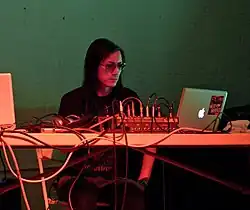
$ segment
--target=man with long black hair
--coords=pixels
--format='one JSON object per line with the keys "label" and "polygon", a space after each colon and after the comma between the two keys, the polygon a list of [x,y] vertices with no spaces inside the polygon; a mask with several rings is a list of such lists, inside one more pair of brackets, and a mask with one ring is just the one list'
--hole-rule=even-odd
{"label": "man with long black hair", "polygon": [[[114,110],[113,101],[121,101],[129,97],[139,98],[137,94],[130,89],[123,86],[121,75],[126,65],[125,55],[123,50],[109,39],[100,38],[91,43],[86,55],[84,67],[84,81],[82,86],[66,94],[62,97],[59,111],[59,115],[66,117],[73,114],[79,116],[83,115],[88,116],[88,115],[97,116],[113,115],[118,110]],[[71,195],[72,206],[77,210],[94,210],[99,197],[105,195],[109,197],[114,194],[112,189],[115,189],[112,185],[114,164],[113,153],[110,151],[96,157],[96,158],[65,170],[61,175],[58,192],[60,199],[64,200],[68,200],[68,196],[69,190],[74,180],[82,167],[86,169],[77,181],[73,188]],[[154,159],[148,155],[144,155],[129,148],[129,169],[127,187],[126,197],[124,205],[124,210],[144,210],[144,187],[139,183],[146,183],[150,177]],[[124,179],[125,174],[126,154],[124,148],[118,148],[116,154],[118,183],[117,181],[117,209],[121,209],[123,197]],[[81,149],[74,153],[73,159],[87,154],[86,149]],[[100,147],[91,149],[94,151],[102,149]]]}

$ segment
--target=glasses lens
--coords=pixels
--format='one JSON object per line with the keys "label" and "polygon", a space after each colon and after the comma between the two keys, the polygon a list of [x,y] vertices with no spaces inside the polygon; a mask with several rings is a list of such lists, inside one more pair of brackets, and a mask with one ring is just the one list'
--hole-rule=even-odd
{"label": "glasses lens", "polygon": [[126,64],[124,63],[118,63],[118,67],[121,71],[122,70],[125,68]]}
{"label": "glasses lens", "polygon": [[110,64],[106,64],[105,67],[108,72],[112,72],[116,69],[114,68],[117,68],[121,71],[125,68],[126,64],[124,63],[116,63],[118,64],[114,63],[108,63]]}

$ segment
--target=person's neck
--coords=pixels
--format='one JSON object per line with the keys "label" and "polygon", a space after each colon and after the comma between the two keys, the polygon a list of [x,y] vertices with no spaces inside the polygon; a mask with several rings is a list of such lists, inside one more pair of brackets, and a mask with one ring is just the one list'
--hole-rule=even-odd
{"label": "person's neck", "polygon": [[97,96],[100,96],[101,97],[109,95],[112,91],[112,88],[110,87],[100,87],[97,91]]}

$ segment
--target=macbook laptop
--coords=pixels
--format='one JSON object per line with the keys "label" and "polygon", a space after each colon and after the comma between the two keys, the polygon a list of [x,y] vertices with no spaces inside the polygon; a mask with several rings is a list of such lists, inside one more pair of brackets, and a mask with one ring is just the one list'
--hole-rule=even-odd
{"label": "macbook laptop", "polygon": [[15,129],[15,120],[14,101],[13,94],[12,81],[12,77],[10,73],[0,73],[0,128],[5,129]]}
{"label": "macbook laptop", "polygon": [[203,89],[187,88],[183,88],[180,102],[177,115],[179,118],[179,127],[186,127],[195,128],[203,130],[204,129],[212,131],[217,131],[219,123],[219,119],[221,116],[224,109],[228,93],[225,91],[213,90]]}

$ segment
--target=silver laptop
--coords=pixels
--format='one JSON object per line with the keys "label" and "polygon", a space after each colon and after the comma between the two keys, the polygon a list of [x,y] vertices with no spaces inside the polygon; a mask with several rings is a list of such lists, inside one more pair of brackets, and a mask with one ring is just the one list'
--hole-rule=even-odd
{"label": "silver laptop", "polygon": [[202,130],[204,129],[208,130],[217,131],[219,123],[219,119],[221,116],[224,109],[228,93],[225,91],[214,90],[202,89],[188,88],[184,88],[182,92],[181,98],[179,106],[177,115],[179,118],[179,127],[186,127],[197,128]]}
{"label": "silver laptop", "polygon": [[16,125],[15,124],[15,118],[14,101],[13,92],[12,81],[12,77],[10,73],[0,73],[0,128],[5,129],[15,129]]}

